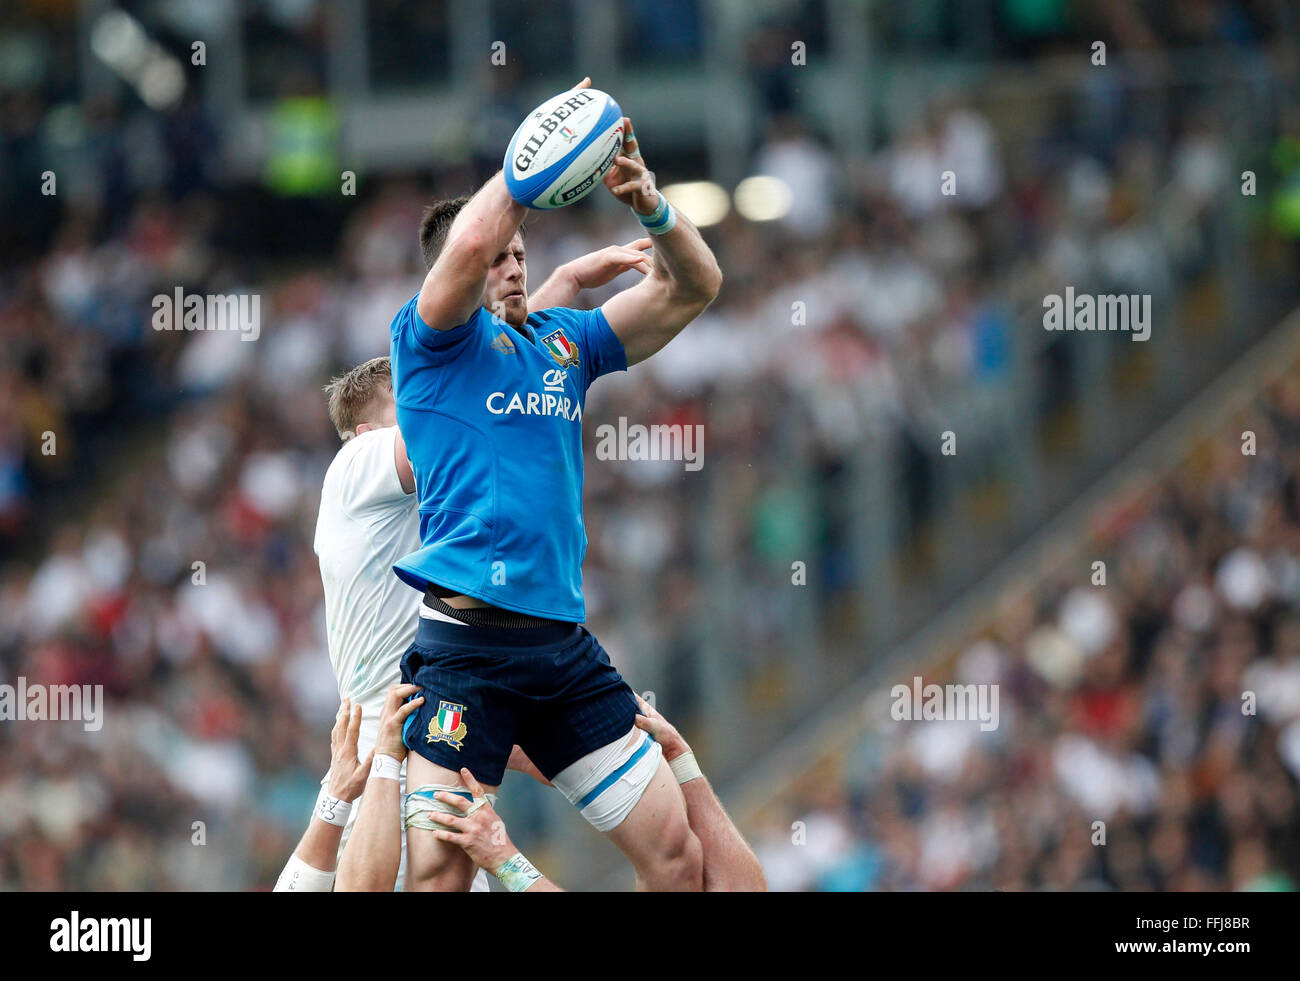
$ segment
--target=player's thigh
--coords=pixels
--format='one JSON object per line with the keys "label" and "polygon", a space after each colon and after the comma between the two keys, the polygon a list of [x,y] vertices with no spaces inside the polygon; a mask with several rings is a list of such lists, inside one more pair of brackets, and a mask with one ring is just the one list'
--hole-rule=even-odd
{"label": "player's thigh", "polygon": [[438,790],[466,793],[459,770],[465,766],[493,797],[504,774],[514,740],[516,714],[507,693],[485,676],[491,665],[477,663],[472,654],[450,654],[412,644],[403,658],[402,679],[417,685],[424,703],[406,719],[402,737],[408,749],[407,795],[402,806],[407,837],[408,864],[407,887],[414,890],[467,890],[473,877],[473,864],[460,848],[439,841],[432,832],[439,826],[430,815],[454,809],[434,799]]}
{"label": "player's thigh", "polygon": [[[404,889],[410,891],[469,891],[475,872],[474,864],[460,847],[439,840],[431,831],[437,824],[433,815],[448,808],[433,799],[433,794],[442,789],[468,794],[459,772],[436,764],[415,753],[410,753],[407,762],[407,785],[410,789],[404,800],[403,814],[406,833],[407,871]],[[489,794],[496,794],[497,787],[484,787]]]}
{"label": "player's thigh", "polygon": [[699,843],[690,827],[684,798],[667,762],[659,755],[658,764],[631,810],[619,824],[606,832],[609,839],[625,854],[636,870],[639,880],[653,888],[702,889],[702,854]]}

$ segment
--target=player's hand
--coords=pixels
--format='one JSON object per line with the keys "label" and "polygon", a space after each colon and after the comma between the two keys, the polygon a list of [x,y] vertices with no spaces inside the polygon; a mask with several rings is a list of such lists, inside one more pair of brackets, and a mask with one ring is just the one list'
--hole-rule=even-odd
{"label": "player's hand", "polygon": [[641,712],[635,718],[634,724],[647,733],[661,745],[666,762],[670,762],[680,756],[691,751],[689,745],[670,722],[637,694],[636,699]]}
{"label": "player's hand", "polygon": [[579,290],[596,288],[605,285],[626,271],[634,269],[643,274],[649,274],[653,267],[652,260],[646,253],[652,246],[652,240],[647,236],[622,245],[610,246],[580,257],[564,265],[564,270],[572,276]]}
{"label": "player's hand", "polygon": [[615,158],[614,164],[604,177],[603,182],[612,195],[622,203],[631,207],[638,213],[644,215],[652,214],[659,205],[659,195],[654,182],[654,174],[647,168],[629,117],[624,117],[624,136],[622,153]]}
{"label": "player's hand", "polygon": [[507,769],[527,774],[546,786],[552,786],[551,782],[545,778],[541,772],[526,754],[518,745],[514,745],[507,763]]}
{"label": "player's hand", "polygon": [[508,836],[504,824],[484,794],[484,790],[467,767],[460,770],[463,782],[475,799],[472,804],[459,795],[443,791],[435,792],[435,799],[455,807],[461,814],[453,815],[435,811],[429,812],[429,818],[446,828],[432,831],[440,840],[460,846],[479,867],[492,874],[518,850]]}
{"label": "player's hand", "polygon": [[402,738],[402,732],[406,719],[423,704],[425,697],[421,696],[405,701],[420,690],[415,684],[394,684],[389,688],[381,714],[375,752],[401,761],[406,758],[407,748]]}
{"label": "player's hand", "polygon": [[362,712],[360,704],[353,705],[350,699],[343,699],[331,733],[331,762],[328,779],[328,792],[330,796],[350,803],[362,794],[369,772],[371,760],[370,756],[363,762],[359,760],[357,752]]}

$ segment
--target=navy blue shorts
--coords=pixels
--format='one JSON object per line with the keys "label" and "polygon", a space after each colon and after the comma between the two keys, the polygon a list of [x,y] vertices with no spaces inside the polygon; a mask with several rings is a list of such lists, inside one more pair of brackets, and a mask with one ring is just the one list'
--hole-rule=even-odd
{"label": "navy blue shorts", "polygon": [[565,623],[535,628],[485,628],[420,618],[416,638],[401,660],[401,681],[418,685],[426,701],[407,719],[402,736],[408,748],[436,764],[456,771],[466,766],[482,784],[500,785],[513,745],[518,744],[548,780],[582,757],[626,735],[633,728],[637,707],[634,695],[594,636],[581,625]]}

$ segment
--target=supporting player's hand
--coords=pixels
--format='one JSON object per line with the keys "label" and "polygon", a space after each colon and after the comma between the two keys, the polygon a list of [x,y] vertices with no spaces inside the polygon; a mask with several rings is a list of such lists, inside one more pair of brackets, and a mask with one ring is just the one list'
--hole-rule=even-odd
{"label": "supporting player's hand", "polygon": [[623,246],[611,246],[585,255],[562,265],[536,290],[528,297],[528,309],[533,310],[571,306],[582,289],[601,287],[628,270],[635,269],[643,274],[649,274],[653,267],[652,259],[644,252],[653,245],[649,237],[635,240]]}
{"label": "supporting player's hand", "polygon": [[331,733],[331,762],[328,780],[328,792],[331,797],[351,803],[362,794],[369,772],[372,754],[363,762],[358,759],[358,744],[362,713],[362,706],[352,704],[351,699],[343,699]]}
{"label": "supporting player's hand", "polygon": [[622,245],[610,246],[580,257],[564,265],[563,269],[572,275],[579,289],[590,289],[605,285],[626,271],[634,269],[643,274],[649,274],[653,267],[652,260],[646,253],[652,246],[652,240],[647,236]]}
{"label": "supporting player's hand", "polygon": [[424,696],[409,698],[420,690],[415,684],[395,684],[389,688],[381,714],[375,752],[399,760],[404,760],[407,754],[407,748],[402,738],[402,731],[407,718],[423,704]]}
{"label": "supporting player's hand", "polygon": [[647,733],[661,745],[665,760],[669,762],[690,751],[689,745],[672,724],[667,721],[662,714],[638,695],[636,697],[640,712],[636,717],[634,724]]}
{"label": "supporting player's hand", "polygon": [[546,786],[553,786],[546,778],[526,754],[518,745],[514,745],[507,763],[507,769],[523,773],[532,777]]}
{"label": "supporting player's hand", "polygon": [[644,215],[652,214],[659,205],[659,197],[654,180],[654,174],[647,168],[629,117],[624,117],[624,136],[622,153],[615,158],[614,164],[603,178],[603,182],[612,195],[622,203],[631,207],[638,213]]}
{"label": "supporting player's hand", "polygon": [[458,809],[459,816],[435,811],[429,813],[430,819],[446,828],[432,832],[439,840],[460,846],[476,864],[490,873],[494,873],[504,863],[514,855],[517,850],[508,835],[504,824],[486,797],[482,787],[467,768],[462,768],[460,772],[465,786],[474,797],[473,803],[456,794],[442,791],[435,792],[435,799]]}

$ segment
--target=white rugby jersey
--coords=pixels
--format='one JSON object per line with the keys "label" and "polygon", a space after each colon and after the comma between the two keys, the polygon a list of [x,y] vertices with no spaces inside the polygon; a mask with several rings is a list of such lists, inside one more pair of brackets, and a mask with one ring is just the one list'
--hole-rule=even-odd
{"label": "white rugby jersey", "polygon": [[414,637],[422,598],[420,592],[401,582],[392,571],[394,563],[420,546],[417,495],[404,493],[397,472],[395,458],[397,426],[363,432],[343,445],[328,469],[323,485],[314,542],[324,588],[329,653],[341,697],[381,704],[389,685],[400,681],[400,658]]}

